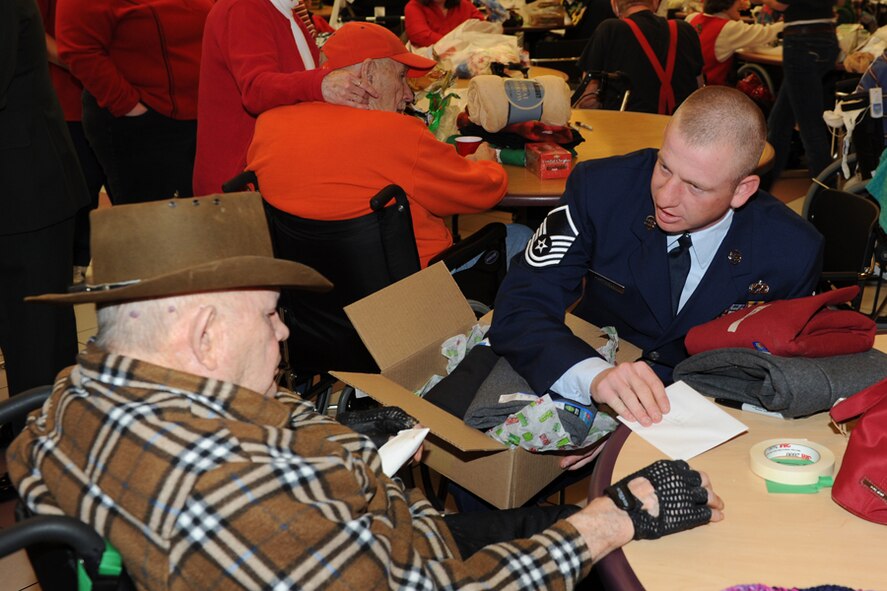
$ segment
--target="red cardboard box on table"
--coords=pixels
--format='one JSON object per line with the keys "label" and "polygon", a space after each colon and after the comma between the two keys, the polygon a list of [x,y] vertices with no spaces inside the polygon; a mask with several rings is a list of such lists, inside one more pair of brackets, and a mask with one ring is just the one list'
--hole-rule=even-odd
{"label": "red cardboard box on table", "polygon": [[527,143],[525,147],[525,167],[542,179],[556,179],[568,177],[572,167],[572,153],[554,143],[546,142],[542,143]]}

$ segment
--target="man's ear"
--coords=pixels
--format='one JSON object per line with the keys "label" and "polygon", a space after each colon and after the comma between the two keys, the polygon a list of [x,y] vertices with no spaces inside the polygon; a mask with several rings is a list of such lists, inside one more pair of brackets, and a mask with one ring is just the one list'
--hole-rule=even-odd
{"label": "man's ear", "polygon": [[361,64],[359,74],[361,79],[367,81],[371,86],[376,72],[376,60],[370,58],[366,58]]}
{"label": "man's ear", "polygon": [[734,191],[730,204],[730,208],[737,209],[743,206],[757,191],[759,187],[761,178],[757,175],[749,175],[741,180]]}
{"label": "man's ear", "polygon": [[222,337],[218,332],[217,311],[214,305],[206,305],[200,307],[192,317],[188,327],[188,342],[194,360],[208,371],[214,371],[219,365],[217,354],[219,347],[218,340]]}

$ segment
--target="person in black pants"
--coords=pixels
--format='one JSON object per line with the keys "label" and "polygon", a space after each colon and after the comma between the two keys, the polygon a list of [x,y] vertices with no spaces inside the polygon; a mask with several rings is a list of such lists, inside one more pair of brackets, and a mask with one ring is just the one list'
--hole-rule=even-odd
{"label": "person in black pants", "polygon": [[784,11],[785,27],[783,31],[783,81],[768,120],[768,140],[774,147],[776,154],[773,168],[761,184],[767,190],[785,168],[789,157],[792,132],[797,123],[811,177],[818,175],[831,161],[829,132],[822,118],[825,107],[823,78],[834,69],[839,52],[834,20],[834,0],[787,0],[784,4],[775,1],[775,7]]}
{"label": "person in black pants", "polygon": [[75,319],[71,309],[23,303],[23,297],[53,290],[66,290],[71,277],[74,216],[90,200],[59,104],[50,82],[42,21],[36,3],[31,0],[0,0],[0,176],[6,185],[0,195],[0,345],[3,352],[10,396],[33,387],[52,383],[59,370],[73,363],[77,350]]}

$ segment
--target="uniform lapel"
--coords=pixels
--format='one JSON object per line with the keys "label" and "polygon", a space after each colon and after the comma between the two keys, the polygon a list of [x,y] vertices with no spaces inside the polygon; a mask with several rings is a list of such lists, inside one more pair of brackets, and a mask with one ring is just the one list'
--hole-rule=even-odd
{"label": "uniform lapel", "polygon": [[673,321],[671,308],[665,234],[651,223],[653,212],[652,201],[648,201],[634,218],[632,230],[638,241],[633,251],[629,254],[628,263],[635,285],[661,329],[665,330]]}

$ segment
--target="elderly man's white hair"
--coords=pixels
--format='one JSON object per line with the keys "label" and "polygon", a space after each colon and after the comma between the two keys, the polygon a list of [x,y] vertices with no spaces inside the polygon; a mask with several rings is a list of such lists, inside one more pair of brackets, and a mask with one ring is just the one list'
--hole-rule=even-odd
{"label": "elderly man's white hair", "polygon": [[105,305],[97,308],[98,331],[95,343],[106,351],[117,352],[138,350],[147,353],[157,352],[163,347],[170,329],[184,307],[192,305],[195,295],[186,295]]}
{"label": "elderly man's white hair", "polygon": [[164,349],[176,323],[182,320],[189,311],[196,307],[210,305],[227,308],[232,306],[239,292],[234,291],[192,294],[104,305],[97,309],[98,330],[95,343],[105,351],[131,354],[135,352],[146,354],[164,353]]}

